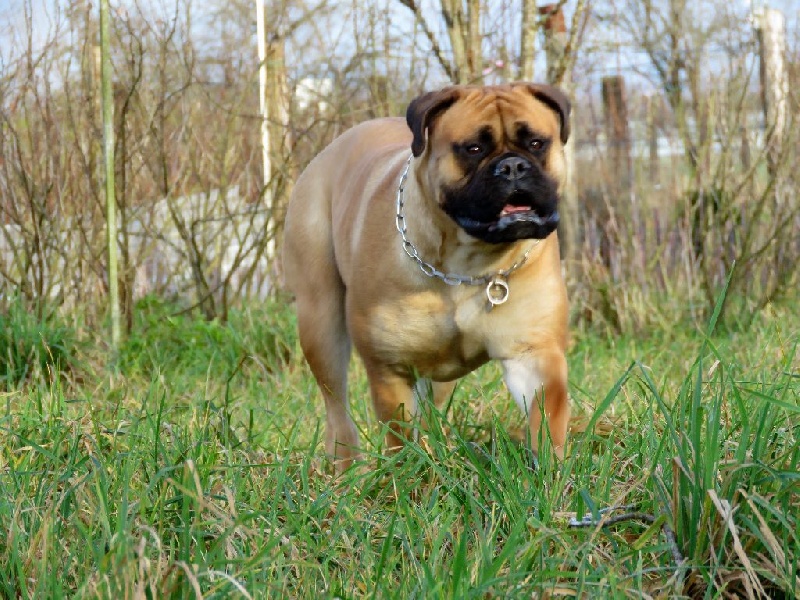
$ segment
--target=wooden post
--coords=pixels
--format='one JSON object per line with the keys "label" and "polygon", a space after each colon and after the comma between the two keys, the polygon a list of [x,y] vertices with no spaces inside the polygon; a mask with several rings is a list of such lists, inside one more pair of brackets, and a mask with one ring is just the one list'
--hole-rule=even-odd
{"label": "wooden post", "polygon": [[751,152],[747,126],[742,125],[739,130],[741,138],[740,151],[740,160],[743,171],[746,172],[751,168]]}
{"label": "wooden post", "polygon": [[618,193],[624,193],[630,190],[631,178],[630,137],[628,125],[628,115],[624,84],[624,79],[620,76],[609,76],[602,79],[602,95],[606,134],[607,150],[610,160],[612,188]]}
{"label": "wooden post", "polygon": [[[575,137],[574,116],[570,115],[571,136],[564,147],[566,174],[561,210],[562,218],[558,229],[562,258],[570,262],[578,257],[578,233],[579,229],[577,203]],[[561,4],[550,4],[539,8],[539,13],[545,17],[543,27],[547,65],[547,81],[552,84],[561,86],[568,96],[572,96],[572,84],[570,74],[565,67],[567,38],[566,25]]]}
{"label": "wooden post", "polygon": [[[286,74],[285,55],[285,38],[281,36],[276,36],[268,41],[266,50],[267,76],[266,86],[265,111],[269,118],[267,123],[269,158],[270,179],[278,175],[288,176],[286,165],[291,154],[290,149],[291,140],[289,135],[288,114],[288,102],[289,94]],[[274,193],[277,189],[273,182],[272,188]],[[274,204],[278,204],[279,198],[275,197]]]}
{"label": "wooden post", "polygon": [[[603,111],[605,123],[607,154],[609,158],[608,164],[610,172],[606,178],[607,200],[612,210],[619,209],[625,210],[630,205],[630,212],[623,212],[623,219],[631,222],[626,229],[631,233],[629,243],[634,245],[635,250],[631,250],[631,255],[638,257],[643,263],[645,254],[641,250],[644,231],[642,227],[638,206],[632,185],[631,143],[628,122],[628,113],[624,83],[622,76],[609,76],[602,79],[602,91]],[[612,258],[609,265],[614,282],[619,278],[618,265]],[[613,242],[620,233],[608,228],[606,232]],[[645,270],[642,263],[636,272],[641,276]]]}
{"label": "wooden post", "polygon": [[649,157],[649,179],[648,183],[653,186],[658,186],[660,182],[660,169],[658,147],[658,126],[656,117],[658,110],[658,97],[655,95],[649,95],[647,99],[646,109],[647,113],[647,129]]}

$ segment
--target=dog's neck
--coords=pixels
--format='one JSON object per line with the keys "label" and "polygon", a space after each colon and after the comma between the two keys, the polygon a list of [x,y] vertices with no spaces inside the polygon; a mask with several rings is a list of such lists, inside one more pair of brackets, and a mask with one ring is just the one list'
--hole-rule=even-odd
{"label": "dog's neck", "polygon": [[[402,168],[408,171],[401,184],[403,189],[398,189],[398,229],[401,221],[405,227],[407,239],[412,245],[420,259],[440,272],[456,275],[463,279],[488,277],[531,259],[540,240],[521,240],[509,243],[491,244],[470,236],[446,213],[436,201],[424,194],[420,178],[427,176],[412,157]],[[435,189],[430,181],[427,189]],[[423,202],[430,202],[431,206],[422,206]]]}

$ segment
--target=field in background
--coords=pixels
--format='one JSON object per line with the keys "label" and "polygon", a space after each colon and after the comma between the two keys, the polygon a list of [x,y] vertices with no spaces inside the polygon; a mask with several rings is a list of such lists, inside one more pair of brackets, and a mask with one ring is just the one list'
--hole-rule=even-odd
{"label": "field in background", "polygon": [[[366,455],[365,465],[335,480],[322,456],[322,401],[297,349],[292,310],[281,304],[233,311],[227,326],[181,313],[178,306],[148,298],[137,306],[137,320],[113,370],[107,370],[108,351],[88,339],[80,324],[52,320],[44,325],[20,308],[4,319],[0,340],[15,339],[2,355],[26,357],[27,372],[5,368],[0,431],[0,596],[27,598],[88,597],[110,598],[333,597],[529,597],[621,595],[716,597],[791,597],[800,591],[800,353],[800,320],[794,306],[772,306],[755,317],[751,329],[704,335],[707,328],[679,322],[649,335],[606,337],[577,329],[569,357],[574,412],[569,457],[559,466],[545,450],[536,471],[517,438],[525,423],[502,388],[499,370],[490,366],[463,380],[444,414],[430,414],[431,429],[396,457],[383,457],[360,366],[352,368],[354,407]],[[609,526],[570,527],[569,521],[615,505],[640,516]]]}

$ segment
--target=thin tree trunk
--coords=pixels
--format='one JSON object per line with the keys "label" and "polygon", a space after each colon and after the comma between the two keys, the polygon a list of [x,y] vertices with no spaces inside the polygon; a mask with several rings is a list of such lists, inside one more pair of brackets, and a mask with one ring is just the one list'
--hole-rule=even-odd
{"label": "thin tree trunk", "polygon": [[470,83],[481,83],[483,80],[483,63],[481,22],[482,24],[481,11],[481,0],[469,0],[467,18],[467,56],[471,79]]}
{"label": "thin tree trunk", "polygon": [[114,164],[114,133],[109,34],[109,7],[108,0],[100,0],[101,55],[101,63],[103,130],[105,173],[108,268],[107,273],[109,294],[111,325],[111,342],[114,352],[118,350],[121,336],[118,279],[116,210]]}
{"label": "thin tree trunk", "polygon": [[465,84],[470,82],[470,72],[467,56],[467,30],[465,22],[463,7],[460,0],[441,0],[441,13],[444,20],[451,46],[453,57],[455,84]]}
{"label": "thin tree trunk", "polygon": [[519,69],[520,79],[524,81],[533,81],[535,75],[534,71],[535,63],[535,39],[538,29],[537,15],[538,13],[537,5],[535,0],[523,0],[522,7],[522,17],[520,37],[520,50]]}

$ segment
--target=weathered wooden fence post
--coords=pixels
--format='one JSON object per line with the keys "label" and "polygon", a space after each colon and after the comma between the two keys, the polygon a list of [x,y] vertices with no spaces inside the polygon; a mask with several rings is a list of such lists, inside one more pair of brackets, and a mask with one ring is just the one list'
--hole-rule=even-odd
{"label": "weathered wooden fence post", "polygon": [[660,169],[658,139],[658,127],[657,118],[659,99],[657,95],[648,95],[646,102],[646,120],[648,144],[648,183],[652,186],[658,186],[660,183]]}
{"label": "weathered wooden fence post", "polygon": [[609,185],[615,197],[629,192],[632,181],[631,172],[631,142],[628,121],[628,111],[625,93],[624,79],[620,76],[603,77],[602,84],[603,109],[605,124],[607,149],[610,159],[609,163],[612,169]]}
{"label": "weathered wooden fence post", "polygon": [[[606,249],[601,255],[611,274],[613,281],[619,280],[619,261],[615,257],[620,253],[628,253],[631,244],[623,246],[618,245],[619,236],[617,215],[620,209],[627,206],[628,202],[634,199],[632,192],[631,142],[628,121],[628,111],[625,92],[624,79],[620,76],[603,77],[601,84],[607,160],[607,170],[605,174],[605,197],[607,217],[601,225],[603,241],[601,247]],[[632,201],[630,213],[622,213],[631,217],[632,225],[629,230],[633,233],[631,242],[638,244],[636,236],[640,231],[637,206]]]}

